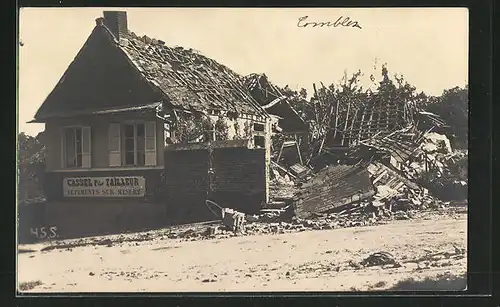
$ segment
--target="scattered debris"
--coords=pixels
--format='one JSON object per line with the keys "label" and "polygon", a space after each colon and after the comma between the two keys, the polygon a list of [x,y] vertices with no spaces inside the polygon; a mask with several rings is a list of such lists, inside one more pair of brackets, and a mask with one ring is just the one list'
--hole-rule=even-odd
{"label": "scattered debris", "polygon": [[393,267],[401,267],[401,265],[395,260],[393,255],[387,252],[378,252],[372,254],[366,258],[360,264],[366,267],[377,266],[389,265],[393,265]]}
{"label": "scattered debris", "polygon": [[294,175],[298,177],[299,178],[304,178],[310,173],[310,169],[298,163],[291,166],[290,169]]}
{"label": "scattered debris", "polygon": [[438,262],[443,260],[454,259],[461,259],[465,258],[466,250],[467,249],[456,247],[458,246],[453,245],[453,251],[447,251],[435,252],[427,251],[427,254],[415,259],[406,260],[405,263],[422,263],[426,262],[433,263]]}
{"label": "scattered debris", "polygon": [[19,290],[22,291],[28,291],[34,289],[34,288],[43,284],[40,280],[36,280],[38,281],[21,282],[19,285]]}
{"label": "scattered debris", "polygon": [[225,227],[229,230],[233,231],[235,233],[244,233],[245,229],[244,230],[245,222],[245,214],[231,209],[225,208],[224,208],[222,212],[222,222]]}
{"label": "scattered debris", "polygon": [[274,179],[278,183],[284,185],[294,185],[298,178],[289,170],[277,163],[273,161],[271,161],[271,166]]}
{"label": "scattered debris", "polygon": [[374,287],[372,288],[381,288],[385,286],[386,286],[387,283],[384,281],[380,281],[378,282],[372,286]]}
{"label": "scattered debris", "polygon": [[37,251],[32,249],[27,249],[19,248],[18,250],[18,254],[26,253],[30,253],[35,252]]}
{"label": "scattered debris", "polygon": [[310,217],[313,212],[326,212],[333,209],[369,198],[375,194],[373,186],[370,180],[368,171],[364,165],[356,165],[352,166],[346,165],[340,165],[338,166],[330,166],[316,174],[313,178],[306,183],[302,185],[300,192],[296,195],[295,202],[295,213],[297,217],[304,218]]}
{"label": "scattered debris", "polygon": [[359,263],[355,262],[351,260],[348,262],[349,266],[353,267],[355,269],[361,269],[362,267],[363,266]]}

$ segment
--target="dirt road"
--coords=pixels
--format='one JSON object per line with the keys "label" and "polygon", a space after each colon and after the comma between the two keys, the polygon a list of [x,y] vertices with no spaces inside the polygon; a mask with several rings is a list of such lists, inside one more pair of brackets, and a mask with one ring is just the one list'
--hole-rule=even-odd
{"label": "dirt road", "polygon": [[[20,250],[32,250],[18,255],[18,279],[20,283],[34,282],[32,292],[110,292],[241,291],[368,291],[390,289],[421,289],[437,287],[461,290],[465,287],[465,280],[445,280],[466,273],[466,262],[467,216],[465,212],[452,215],[429,214],[410,220],[396,221],[383,225],[269,235],[240,236],[231,238],[196,241],[181,241],[177,239],[157,238],[149,241],[135,242],[124,242],[115,244],[40,251],[46,244],[20,246]],[[392,253],[395,263],[371,266],[359,264],[371,254],[381,251]],[[410,279],[431,281],[417,287],[406,281]],[[440,285],[431,282],[440,279]]]}

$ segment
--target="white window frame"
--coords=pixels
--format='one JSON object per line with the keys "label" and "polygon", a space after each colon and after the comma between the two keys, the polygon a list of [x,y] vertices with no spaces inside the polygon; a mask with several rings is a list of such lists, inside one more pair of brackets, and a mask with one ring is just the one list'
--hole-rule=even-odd
{"label": "white window frame", "polygon": [[[123,141],[124,147],[121,149],[123,149],[122,158],[122,165],[126,167],[138,167],[145,166],[145,162],[144,165],[138,165],[138,150],[137,146],[138,142],[137,129],[138,131],[137,126],[141,124],[144,125],[144,130],[146,129],[145,126],[145,122],[143,121],[128,121],[121,123],[121,129],[119,130],[123,131],[120,142]],[[133,164],[128,164],[126,163],[127,151],[125,147],[126,146],[125,131],[125,126],[127,125],[132,125],[133,127],[133,135],[134,147],[133,151],[134,155],[134,160]],[[144,136],[144,146],[145,148],[146,139]]]}
{"label": "white window frame", "polygon": [[[92,139],[91,134],[91,130],[90,126],[82,125],[72,125],[61,127],[60,133],[61,137],[61,169],[82,169],[91,167]],[[80,129],[81,136],[81,150],[82,151],[78,152],[76,146],[76,140],[75,143],[75,153],[76,155],[80,154],[82,158],[81,165],[71,166],[67,166],[66,139],[66,131],[72,129],[75,133],[75,141],[76,139],[76,129]],[[88,145],[88,152],[84,151],[84,129],[88,129],[89,136]]]}
{"label": "white window frame", "polygon": [[[157,121],[151,120],[126,120],[128,121],[113,122],[109,125],[116,124],[120,125],[119,132],[119,141],[120,161],[120,165],[111,165],[111,158],[110,161],[110,167],[130,168],[153,167],[157,166],[157,139],[158,135],[157,126]],[[134,164],[126,164],[126,156],[127,152],[125,146],[125,125],[132,125],[134,133]],[[137,127],[140,123],[144,125],[144,165],[138,165]],[[147,148],[148,140],[152,140],[153,148]],[[153,135],[148,137],[149,127],[153,130]],[[116,151],[110,151],[110,155],[119,153]],[[108,141],[111,137],[109,134]]]}
{"label": "white window frame", "polygon": [[[145,127],[145,136],[144,134],[145,142],[144,150],[145,154],[145,166],[156,166],[158,162],[157,145],[158,139],[157,141],[158,136],[157,121],[147,121],[144,123]],[[148,139],[152,141],[153,148],[148,148]],[[148,137],[148,131],[152,131],[153,135]],[[153,125],[149,127],[152,129],[147,129],[148,125],[148,124]]]}

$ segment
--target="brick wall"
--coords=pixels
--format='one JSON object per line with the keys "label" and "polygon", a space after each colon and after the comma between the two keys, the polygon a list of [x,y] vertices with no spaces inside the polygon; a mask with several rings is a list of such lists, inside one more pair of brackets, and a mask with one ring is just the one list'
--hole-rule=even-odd
{"label": "brick wall", "polygon": [[218,219],[205,207],[205,201],[207,197],[208,185],[208,171],[209,167],[208,160],[208,152],[203,146],[190,147],[185,150],[165,150],[165,171],[164,192],[168,215],[178,222],[194,222],[206,220],[213,220]]}
{"label": "brick wall", "polygon": [[[253,213],[261,208],[261,204],[267,200],[266,149],[249,149],[245,147],[234,147],[220,146],[214,143],[212,145],[204,144],[197,144],[179,145],[168,147],[165,151],[165,197],[169,216],[175,216],[185,222],[191,222],[217,219],[218,217],[206,207],[205,200],[209,199],[224,207],[232,208],[247,213]],[[212,167],[212,174],[208,173]]]}
{"label": "brick wall", "polygon": [[252,213],[260,209],[262,203],[267,201],[266,180],[266,149],[257,149],[251,150],[244,148],[215,148],[212,152],[214,173],[213,188],[211,196],[215,201],[227,207],[248,213]]}

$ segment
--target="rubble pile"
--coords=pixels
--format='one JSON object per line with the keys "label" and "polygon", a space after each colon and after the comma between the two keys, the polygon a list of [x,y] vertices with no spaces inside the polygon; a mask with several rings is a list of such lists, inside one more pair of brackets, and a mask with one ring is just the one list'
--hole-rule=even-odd
{"label": "rubble pile", "polygon": [[307,218],[316,212],[326,212],[351,203],[361,201],[369,198],[373,196],[375,192],[367,171],[365,165],[360,164],[358,165],[347,165],[329,166],[319,172],[310,180],[302,185],[300,191],[295,195],[294,204],[295,214],[301,218]]}
{"label": "rubble pile", "polygon": [[[270,188],[272,203],[282,203],[281,211],[265,212],[249,218],[245,228],[247,234],[283,233],[296,231],[330,229],[371,225],[385,223],[390,220],[401,220],[414,218],[423,212],[444,209],[450,204],[450,200],[467,200],[467,151],[453,150],[447,137],[442,134],[431,132],[436,125],[444,125],[434,114],[420,112],[418,117],[412,117],[411,112],[402,114],[394,105],[385,106],[379,101],[371,107],[361,111],[365,114],[375,114],[378,108],[389,114],[387,119],[370,122],[372,116],[352,117],[344,110],[333,122],[339,122],[341,116],[348,117],[350,130],[337,129],[325,123],[325,129],[331,131],[320,138],[316,138],[317,146],[311,145],[316,153],[309,157],[303,167],[308,167],[308,175],[300,179],[293,171],[291,166],[271,160],[272,178]],[[426,121],[431,116],[433,126],[424,131],[419,130],[419,121],[423,116]],[[453,194],[451,198],[443,196],[443,190]]]}
{"label": "rubble pile", "polygon": [[[294,232],[298,231],[342,228],[382,224],[392,220],[405,220],[415,218],[423,212],[445,209],[450,203],[435,196],[409,173],[405,173],[404,168],[398,169],[389,163],[383,163],[379,161],[372,161],[368,164],[360,164],[356,166],[330,166],[314,175],[305,184],[295,184],[294,200],[292,207],[285,210],[269,212],[264,212],[260,215],[251,218],[245,228],[247,234],[268,234]],[[451,161],[465,157],[464,153],[454,153],[440,156],[440,161]],[[293,209],[293,218],[288,218],[286,213]],[[274,188],[278,190],[284,186],[274,183]],[[292,186],[286,185],[290,192],[294,192]],[[443,169],[447,168],[449,164],[443,164]],[[311,202],[303,197],[307,194]],[[308,208],[304,209],[307,202]],[[360,170],[366,170],[365,174]]]}
{"label": "rubble pile", "polygon": [[[283,144],[271,163],[271,178],[270,192],[272,200],[286,200],[287,204],[292,202],[295,216],[302,219],[311,219],[314,215],[351,210],[366,212],[368,216],[373,213],[382,213],[398,218],[406,218],[405,212],[412,210],[423,210],[444,207],[446,201],[467,198],[467,152],[453,150],[450,140],[444,135],[434,131],[446,131],[446,123],[437,115],[423,110],[415,103],[399,101],[395,98],[387,99],[379,95],[368,95],[365,100],[353,101],[336,99],[323,84],[320,90],[314,85],[314,96],[310,102],[320,114],[309,125],[309,139],[305,148],[304,159],[300,158],[300,164],[288,164],[280,160]],[[308,176],[298,176],[297,169]],[[287,138],[284,133],[280,139]]]}
{"label": "rubble pile", "polygon": [[404,210],[409,209],[421,209],[436,208],[443,204],[443,202],[436,198],[430,195],[428,189],[422,187],[404,177],[394,170],[387,166],[378,162],[374,162],[368,167],[368,171],[370,172],[373,179],[372,183],[374,184],[377,190],[377,193],[374,197],[371,204],[377,208],[385,207],[391,211],[400,209]]}
{"label": "rubble pile", "polygon": [[307,219],[303,219],[295,217],[286,221],[274,222],[268,222],[261,220],[247,224],[245,228],[247,235],[254,234],[277,234],[311,230],[323,230],[374,225],[384,224],[391,220],[396,220],[409,219],[418,215],[418,212],[414,210],[391,212],[387,210],[382,210],[379,212],[374,212],[368,208],[368,204],[365,203],[339,213],[319,214]]}
{"label": "rubble pile", "polygon": [[427,187],[432,194],[444,200],[467,199],[468,179],[468,152],[465,150],[451,150],[447,139],[441,135],[431,136],[433,138],[422,144],[421,148],[422,150],[420,154],[413,157],[412,161],[405,165],[401,165],[401,170],[410,178],[421,185]]}

